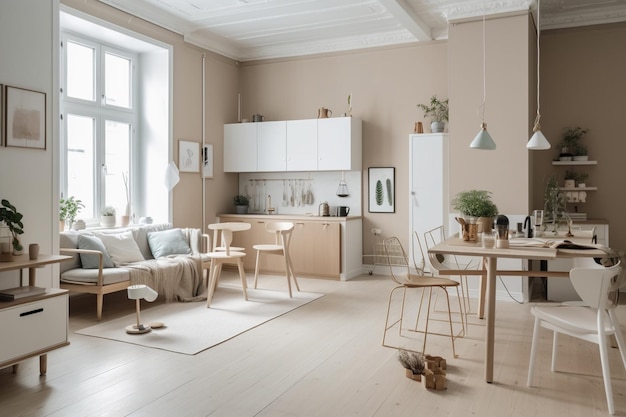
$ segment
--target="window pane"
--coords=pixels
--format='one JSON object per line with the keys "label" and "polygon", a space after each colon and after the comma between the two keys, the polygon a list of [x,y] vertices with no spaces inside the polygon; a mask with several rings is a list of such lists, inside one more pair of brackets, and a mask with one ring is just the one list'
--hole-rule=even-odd
{"label": "window pane", "polygon": [[85,219],[95,218],[94,205],[94,143],[95,121],[93,118],[69,114],[67,118],[67,197],[72,196],[82,201],[85,206],[78,214],[78,218]]}
{"label": "window pane", "polygon": [[95,77],[94,70],[94,57],[95,51],[93,48],[84,46],[73,42],[67,41],[67,95],[70,97],[93,101],[95,96],[95,88],[94,81]]}
{"label": "window pane", "polygon": [[126,108],[130,108],[130,88],[131,60],[107,53],[105,55],[105,96],[107,105],[113,105]]}
{"label": "window pane", "polygon": [[131,124],[124,123],[108,120],[105,123],[105,164],[106,168],[105,175],[105,205],[115,207],[118,215],[130,215],[130,212],[126,213],[126,208],[130,209],[130,189],[128,188],[130,167],[130,140]]}

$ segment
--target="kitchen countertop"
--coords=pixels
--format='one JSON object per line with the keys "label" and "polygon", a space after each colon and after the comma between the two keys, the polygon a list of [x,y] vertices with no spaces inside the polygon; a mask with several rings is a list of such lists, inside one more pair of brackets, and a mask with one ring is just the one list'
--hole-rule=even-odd
{"label": "kitchen countertop", "polygon": [[362,219],[362,216],[349,216],[345,217],[333,216],[304,215],[288,214],[271,214],[273,215],[258,213],[239,214],[221,213],[216,216],[219,217],[224,217],[222,216],[235,217],[245,219],[262,219],[266,220],[272,218],[278,218],[282,220],[299,220],[322,221],[337,221],[335,222],[348,221]]}

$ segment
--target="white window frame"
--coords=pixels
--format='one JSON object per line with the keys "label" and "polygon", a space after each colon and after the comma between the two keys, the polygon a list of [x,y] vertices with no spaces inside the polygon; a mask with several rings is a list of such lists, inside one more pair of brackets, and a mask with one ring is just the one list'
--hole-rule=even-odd
{"label": "white window frame", "polygon": [[[104,165],[105,147],[105,121],[109,120],[131,124],[129,155],[131,204],[135,201],[135,193],[134,156],[137,151],[137,131],[139,116],[137,82],[139,56],[132,51],[120,49],[95,40],[63,31],[61,38],[62,43],[61,52],[61,107],[60,140],[61,144],[60,167],[60,191],[63,198],[67,197],[68,182],[67,175],[67,131],[65,123],[68,114],[73,114],[88,117],[95,119],[94,170],[94,198],[95,218],[86,219],[88,225],[98,224],[101,209],[104,205],[105,191]],[[66,71],[67,65],[67,50],[66,46],[68,41],[94,48],[95,93],[93,101],[70,97],[65,94],[67,87]],[[130,108],[107,104],[104,95],[104,67],[105,57],[107,53],[119,56],[131,60],[130,90],[131,88]]]}

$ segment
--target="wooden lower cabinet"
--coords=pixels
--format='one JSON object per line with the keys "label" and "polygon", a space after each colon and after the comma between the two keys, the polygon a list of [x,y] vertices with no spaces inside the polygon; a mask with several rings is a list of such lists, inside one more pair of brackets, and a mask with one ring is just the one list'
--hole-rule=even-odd
{"label": "wooden lower cabinet", "polygon": [[[292,237],[290,253],[296,275],[326,277],[339,279],[341,272],[341,224],[338,222],[314,220],[310,221],[290,220],[276,218],[271,221],[290,221],[294,223],[294,230]],[[232,246],[244,247],[247,255],[244,259],[244,267],[247,272],[254,272],[256,257],[256,252],[253,248],[253,244],[273,243],[273,234],[268,233],[265,229],[266,219],[243,219],[239,217],[220,216],[220,222],[249,222],[252,228],[248,231],[235,233]],[[285,270],[283,257],[274,255],[262,255],[260,262],[260,271],[265,272],[282,274]]]}

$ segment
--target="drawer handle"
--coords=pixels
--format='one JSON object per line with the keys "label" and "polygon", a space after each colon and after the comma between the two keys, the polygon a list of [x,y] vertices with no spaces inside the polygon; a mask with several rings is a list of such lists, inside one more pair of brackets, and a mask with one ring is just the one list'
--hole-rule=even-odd
{"label": "drawer handle", "polygon": [[21,313],[20,312],[20,317],[23,317],[43,312],[45,310],[42,308],[38,308],[33,310]]}

